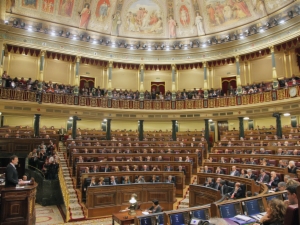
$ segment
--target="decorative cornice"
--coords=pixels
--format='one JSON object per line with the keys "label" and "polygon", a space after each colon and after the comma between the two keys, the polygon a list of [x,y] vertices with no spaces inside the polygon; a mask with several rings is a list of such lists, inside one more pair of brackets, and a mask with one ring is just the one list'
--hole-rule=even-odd
{"label": "decorative cornice", "polygon": [[[68,54],[79,55],[86,57],[117,62],[131,63],[158,64],[178,64],[199,62],[204,60],[209,61],[220,59],[229,58],[235,55],[241,55],[256,51],[288,41],[299,36],[300,34],[300,22],[298,16],[284,23],[284,26],[277,26],[265,31],[266,32],[256,34],[243,39],[222,44],[214,45],[204,48],[196,48],[185,50],[172,50],[172,52],[158,50],[154,51],[140,50],[133,50],[117,48],[112,48],[109,46],[101,45],[96,45],[86,42],[73,40],[62,37],[49,37],[49,35],[41,33],[30,33],[25,30],[13,28],[5,25],[0,25],[0,37],[5,43],[22,46],[31,47]],[[98,48],[101,46],[101,50]]]}

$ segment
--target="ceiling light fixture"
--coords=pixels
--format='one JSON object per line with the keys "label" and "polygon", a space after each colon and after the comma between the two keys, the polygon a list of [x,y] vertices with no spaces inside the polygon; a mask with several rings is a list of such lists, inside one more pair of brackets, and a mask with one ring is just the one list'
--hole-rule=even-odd
{"label": "ceiling light fixture", "polygon": [[285,117],[290,116],[290,113],[285,113],[283,114]]}
{"label": "ceiling light fixture", "polygon": [[70,32],[66,32],[66,37],[68,38],[70,36]]}
{"label": "ceiling light fixture", "polygon": [[28,31],[32,31],[32,26],[28,26]]}
{"label": "ceiling light fixture", "polygon": [[249,117],[244,117],[243,120],[249,120]]}

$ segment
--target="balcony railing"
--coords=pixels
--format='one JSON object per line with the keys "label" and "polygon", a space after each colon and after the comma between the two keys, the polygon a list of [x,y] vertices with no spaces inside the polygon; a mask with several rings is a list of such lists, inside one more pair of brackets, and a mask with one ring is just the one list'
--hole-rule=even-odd
{"label": "balcony railing", "polygon": [[[226,107],[255,104],[287,99],[300,96],[299,86],[294,86],[292,87],[269,91],[260,93],[226,97],[204,99],[184,100],[169,101],[165,100],[145,100],[141,101],[137,100],[115,99],[111,99],[100,97],[77,96],[68,94],[62,94],[48,93],[38,94],[37,92],[0,88],[0,99],[34,102],[48,103],[64,105],[73,105],[90,107],[101,108],[126,109],[147,110],[175,110],[194,109],[217,108]],[[296,92],[295,96],[291,96],[290,93],[290,89],[296,89],[291,92]]]}

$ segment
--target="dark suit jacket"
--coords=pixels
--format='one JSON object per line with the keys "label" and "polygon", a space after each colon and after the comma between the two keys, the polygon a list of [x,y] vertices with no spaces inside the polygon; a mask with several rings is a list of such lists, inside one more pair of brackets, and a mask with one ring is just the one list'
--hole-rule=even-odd
{"label": "dark suit jacket", "polygon": [[18,173],[16,169],[10,164],[8,164],[6,168],[5,177],[5,187],[16,187],[16,186],[18,183]]}
{"label": "dark suit jacket", "polygon": [[165,171],[173,171],[173,169],[171,167],[170,170],[167,169],[169,168],[166,168]]}
{"label": "dark suit jacket", "polygon": [[291,168],[288,168],[288,173],[295,173],[296,175],[297,171],[296,173],[297,169],[297,167],[292,167],[294,168],[289,169]]}
{"label": "dark suit jacket", "polygon": [[152,206],[148,209],[152,211],[152,213],[157,213],[162,212],[162,209],[160,205],[159,204],[156,208],[155,210],[154,207],[155,206]]}
{"label": "dark suit jacket", "polygon": [[270,185],[270,182],[267,184],[272,187],[277,187],[279,182],[280,182],[279,178],[277,177],[276,176],[274,180]]}
{"label": "dark suit jacket", "polygon": [[223,185],[220,189],[221,195],[226,195],[228,192],[228,186],[227,185]]}
{"label": "dark suit jacket", "polygon": [[[234,194],[234,198],[242,198],[243,196],[243,191],[240,187],[237,192]],[[231,193],[230,191],[230,196],[232,196],[232,194],[233,194],[235,190],[234,189]]]}
{"label": "dark suit jacket", "polygon": [[252,175],[248,178],[251,179],[256,180],[256,175],[254,174],[250,174]]}
{"label": "dark suit jacket", "polygon": [[204,186],[207,187],[214,188],[215,187],[215,183],[213,182],[209,183],[204,183]]}
{"label": "dark suit jacket", "polygon": [[217,183],[215,183],[214,188],[214,189],[219,190],[221,189],[221,185]]}
{"label": "dark suit jacket", "polygon": [[[263,177],[262,183],[268,183],[270,180],[270,178],[268,174],[264,174],[266,175]],[[260,174],[257,180],[258,181],[260,181],[262,176],[261,174]]]}
{"label": "dark suit jacket", "polygon": [[222,169],[220,172],[219,170],[219,173],[216,172],[216,174],[225,174],[224,173]]}
{"label": "dark suit jacket", "polygon": [[101,169],[101,172],[110,172],[111,172],[111,168],[107,168],[107,170],[105,171],[105,168]]}
{"label": "dark suit jacket", "polygon": [[[233,176],[240,176],[240,172],[236,170],[237,171],[235,171]],[[234,171],[231,171],[230,174],[231,176],[231,173]]]}
{"label": "dark suit jacket", "polygon": [[151,177],[150,182],[153,183],[160,182],[159,179],[155,179],[154,182],[152,178]]}
{"label": "dark suit jacket", "polygon": [[203,173],[211,173],[211,170],[208,169],[206,172],[204,169]]}

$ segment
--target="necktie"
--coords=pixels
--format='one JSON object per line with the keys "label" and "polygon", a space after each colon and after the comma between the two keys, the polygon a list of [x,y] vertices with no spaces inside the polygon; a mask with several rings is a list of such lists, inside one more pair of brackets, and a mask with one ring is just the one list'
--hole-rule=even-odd
{"label": "necktie", "polygon": [[262,182],[264,177],[264,175],[263,175],[260,180],[260,182]]}

